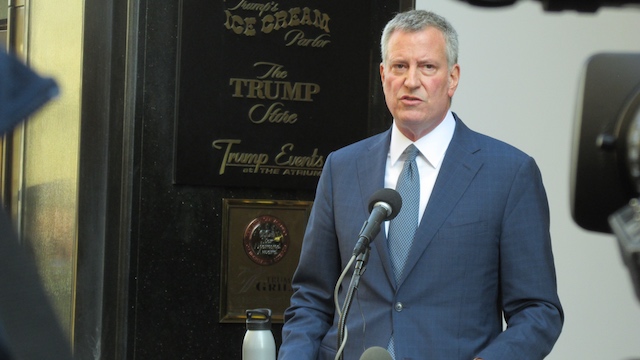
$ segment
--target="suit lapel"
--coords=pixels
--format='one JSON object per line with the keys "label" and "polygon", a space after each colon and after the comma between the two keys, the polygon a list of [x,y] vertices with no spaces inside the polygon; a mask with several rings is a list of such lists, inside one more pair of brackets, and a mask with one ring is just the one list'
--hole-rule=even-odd
{"label": "suit lapel", "polygon": [[472,133],[456,116],[456,130],[448,148],[426,209],[416,232],[414,243],[406,263],[403,277],[400,281],[400,285],[416,264],[440,228],[460,199],[482,165],[481,161],[477,160],[474,155],[479,149]]}
{"label": "suit lapel", "polygon": [[[366,151],[358,158],[357,169],[359,186],[363,203],[362,205],[366,214],[369,214],[369,199],[372,194],[384,187],[384,180],[387,156],[389,151],[391,129],[381,134],[371,142]],[[386,237],[386,233],[383,226],[380,232],[375,238],[372,245],[378,254],[383,265],[384,271],[390,282],[395,283]]]}

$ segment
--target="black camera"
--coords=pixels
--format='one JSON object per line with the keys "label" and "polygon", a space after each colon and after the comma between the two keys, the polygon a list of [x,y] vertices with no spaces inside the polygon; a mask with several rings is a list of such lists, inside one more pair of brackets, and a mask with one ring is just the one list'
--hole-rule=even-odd
{"label": "black camera", "polygon": [[600,232],[611,233],[608,216],[627,204],[631,198],[636,198],[640,193],[640,54],[605,54],[596,54],[588,59],[582,75],[576,111],[573,145],[571,181],[572,189],[572,214],[575,222],[584,229]]}
{"label": "black camera", "polygon": [[595,55],[589,58],[582,74],[577,106],[574,132],[571,177],[571,208],[574,221],[582,228],[598,232],[615,234],[619,243],[623,259],[629,269],[635,287],[636,295],[640,300],[640,202],[638,198],[640,194],[640,54],[624,54],[604,53]]}

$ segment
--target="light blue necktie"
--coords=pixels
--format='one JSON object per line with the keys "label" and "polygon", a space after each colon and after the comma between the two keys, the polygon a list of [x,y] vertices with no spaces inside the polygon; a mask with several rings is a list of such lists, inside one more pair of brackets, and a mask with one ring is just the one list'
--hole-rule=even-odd
{"label": "light blue necktie", "polygon": [[[405,160],[403,169],[398,179],[396,189],[399,193],[402,199],[402,207],[398,215],[390,223],[388,242],[396,283],[398,283],[402,275],[418,224],[419,207],[420,199],[420,185],[419,174],[416,162],[416,158],[420,151],[412,143],[404,152]],[[388,346],[388,350],[394,360],[395,358],[395,347],[393,333]]]}
{"label": "light blue necktie", "polygon": [[412,144],[405,150],[404,155],[406,156],[403,169],[398,179],[396,189],[399,193],[402,199],[402,207],[397,217],[390,222],[388,241],[396,282],[400,281],[409,252],[413,242],[413,238],[418,225],[418,220],[420,197],[420,180],[416,160],[419,150]]}

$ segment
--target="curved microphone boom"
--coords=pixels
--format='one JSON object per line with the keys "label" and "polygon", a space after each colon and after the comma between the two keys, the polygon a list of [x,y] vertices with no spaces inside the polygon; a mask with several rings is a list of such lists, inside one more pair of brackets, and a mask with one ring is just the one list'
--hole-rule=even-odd
{"label": "curved microphone boom", "polygon": [[369,207],[370,213],[369,219],[365,222],[359,236],[359,238],[354,248],[353,255],[357,256],[365,251],[369,244],[379,232],[383,221],[387,221],[396,217],[402,206],[402,199],[397,191],[389,188],[385,188],[377,191],[370,197]]}

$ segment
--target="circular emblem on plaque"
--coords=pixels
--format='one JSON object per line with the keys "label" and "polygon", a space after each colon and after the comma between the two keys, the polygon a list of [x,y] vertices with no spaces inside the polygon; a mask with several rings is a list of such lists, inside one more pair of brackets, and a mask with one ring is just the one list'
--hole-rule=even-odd
{"label": "circular emblem on plaque", "polygon": [[266,266],[274,264],[281,260],[286,255],[289,245],[289,231],[281,220],[271,215],[264,215],[256,218],[249,223],[244,232],[243,243],[244,249],[249,258],[257,264]]}

